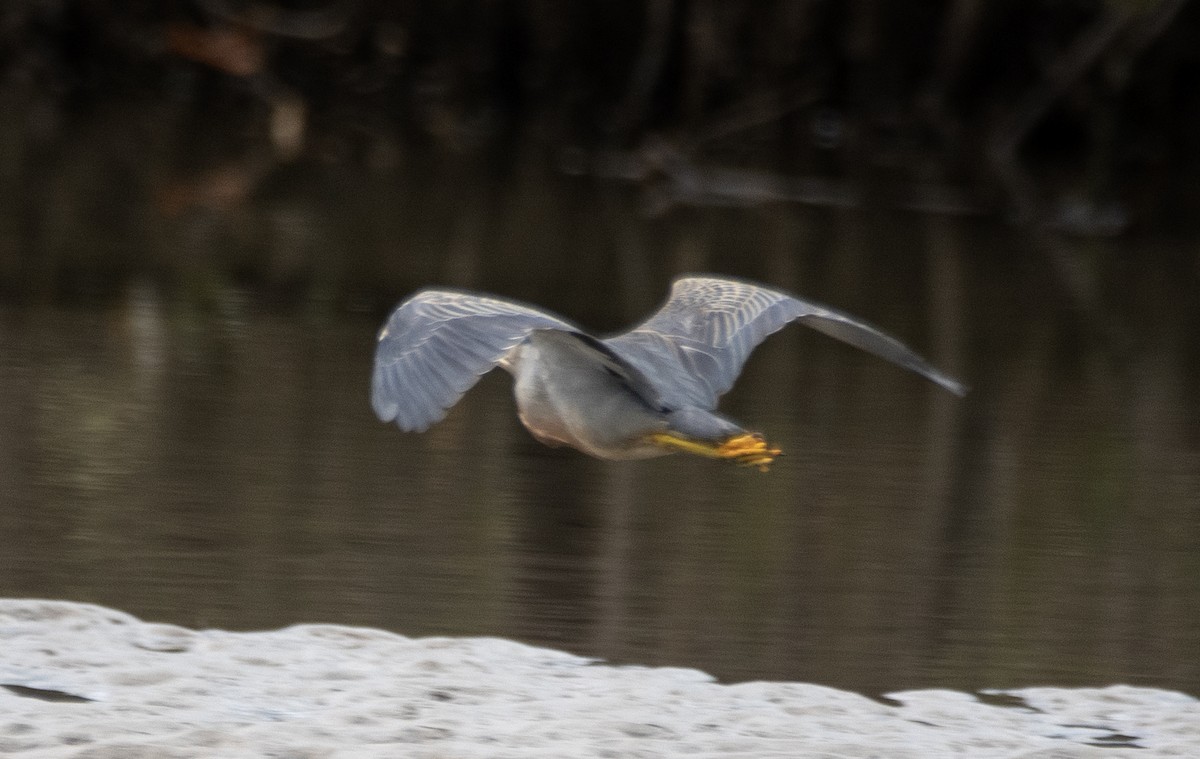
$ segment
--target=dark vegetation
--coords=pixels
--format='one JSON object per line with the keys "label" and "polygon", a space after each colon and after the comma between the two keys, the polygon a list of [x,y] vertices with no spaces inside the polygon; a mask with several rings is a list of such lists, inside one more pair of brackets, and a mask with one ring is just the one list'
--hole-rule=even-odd
{"label": "dark vegetation", "polygon": [[[421,240],[420,224],[446,227],[481,207],[485,234],[495,226],[491,212],[524,186],[516,178],[533,174],[541,183],[584,182],[633,190],[643,220],[712,206],[878,208],[1012,221],[1049,252],[1059,238],[1195,234],[1200,200],[1200,8],[1179,0],[952,2],[658,0],[560,3],[532,0],[241,2],[237,0],[41,0],[0,6],[0,296],[27,300],[111,293],[138,277],[203,291],[216,278],[333,296],[422,279],[420,259],[454,256],[451,243]],[[409,255],[401,270],[380,260]],[[410,239],[408,252],[383,241]]]}

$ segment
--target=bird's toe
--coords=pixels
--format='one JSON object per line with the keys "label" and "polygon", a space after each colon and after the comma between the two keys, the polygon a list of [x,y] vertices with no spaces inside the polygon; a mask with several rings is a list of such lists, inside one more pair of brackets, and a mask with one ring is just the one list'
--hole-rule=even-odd
{"label": "bird's toe", "polygon": [[764,472],[768,470],[769,465],[782,453],[780,449],[770,447],[759,433],[743,433],[730,438],[720,445],[716,450],[718,457],[726,459],[741,466],[753,466]]}

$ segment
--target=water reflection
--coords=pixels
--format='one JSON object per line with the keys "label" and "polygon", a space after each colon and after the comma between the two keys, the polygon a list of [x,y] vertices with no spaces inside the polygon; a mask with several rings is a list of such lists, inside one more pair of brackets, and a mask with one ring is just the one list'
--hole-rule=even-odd
{"label": "water reflection", "polygon": [[[871,692],[928,685],[966,688],[1130,682],[1200,691],[1200,553],[1200,452],[1190,340],[1162,326],[1173,312],[1143,311],[1133,325],[1153,343],[1117,365],[1098,346],[1062,338],[1071,316],[1031,310],[1028,290],[995,285],[987,267],[943,252],[945,266],[931,266],[930,305],[917,306],[886,277],[851,277],[838,302],[850,308],[877,297],[870,317],[911,340],[923,310],[967,314],[958,322],[932,321],[921,348],[975,385],[963,402],[877,360],[796,328],[779,336],[754,356],[724,410],[778,440],[788,455],[767,476],[684,457],[617,465],[539,446],[517,424],[506,375],[488,376],[443,423],[421,437],[404,435],[375,421],[366,398],[375,318],[311,322],[236,308],[221,317],[200,318],[160,306],[145,292],[107,311],[41,309],[5,313],[0,321],[1,470],[0,595],[66,598],[112,605],[155,620],[244,630],[313,621],[376,625],[408,634],[502,635],[620,661],[702,667],[726,679],[799,679]],[[620,324],[625,306],[610,303],[607,319]]]}

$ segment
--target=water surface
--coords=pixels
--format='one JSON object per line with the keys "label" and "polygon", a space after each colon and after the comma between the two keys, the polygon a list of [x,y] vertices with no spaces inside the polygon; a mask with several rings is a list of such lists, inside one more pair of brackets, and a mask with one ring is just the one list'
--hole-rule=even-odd
{"label": "water surface", "polygon": [[[409,635],[503,636],[621,662],[699,667],[725,680],[801,680],[871,693],[922,687],[976,688],[1123,683],[1200,691],[1200,466],[1194,307],[1169,276],[1144,271],[1117,300],[1120,329],[1139,338],[1121,351],[1089,333],[1089,318],[1066,305],[1037,264],[963,243],[947,252],[935,236],[918,239],[930,252],[901,265],[879,248],[832,272],[805,260],[758,274],[862,313],[905,339],[974,388],[963,401],[875,359],[798,327],[779,335],[757,352],[722,408],[786,450],[768,475],[685,457],[612,464],[537,445],[515,420],[507,375],[489,374],[441,424],[424,435],[407,435],[374,419],[366,398],[377,313],[312,317],[256,308],[239,299],[207,315],[164,302],[151,288],[136,288],[116,307],[7,309],[0,318],[0,539],[0,595],[70,599],[116,607],[150,620],[244,630],[315,621],[378,626]],[[623,324],[641,301],[613,275],[589,302],[572,302],[588,283],[518,293],[605,328]],[[662,292],[664,276],[638,281],[645,292]]]}

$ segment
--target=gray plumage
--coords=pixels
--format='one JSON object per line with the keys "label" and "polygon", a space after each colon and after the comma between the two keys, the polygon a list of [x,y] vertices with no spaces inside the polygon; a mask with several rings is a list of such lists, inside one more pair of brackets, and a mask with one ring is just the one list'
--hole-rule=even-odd
{"label": "gray plumage", "polygon": [[451,290],[423,290],[399,305],[379,334],[372,385],[372,402],[377,416],[407,431],[422,431],[443,418],[450,407],[486,372],[499,365],[514,374],[520,418],[535,436],[549,444],[566,444],[604,458],[634,458],[671,452],[644,440],[650,434],[666,432],[697,440],[719,440],[746,431],[714,413],[719,397],[731,388],[752,350],[770,335],[794,320],[916,372],[955,394],[964,394],[962,385],[938,371],[903,344],[847,314],[758,285],[717,277],[687,276],[675,280],[669,299],[656,313],[630,331],[602,340],[590,336],[577,326],[543,310],[513,301]]}
{"label": "gray plumage", "polygon": [[719,397],[731,389],[753,349],[769,336],[794,320],[911,370],[961,396],[965,390],[959,383],[939,372],[906,346],[863,322],[837,310],[764,287],[734,280],[708,277],[685,277],[675,280],[668,301],[644,323],[606,341],[619,355],[644,371],[655,366],[660,390],[670,404],[678,406],[692,405],[714,409]]}
{"label": "gray plumage", "polygon": [[448,290],[423,290],[405,301],[395,311],[379,334],[372,385],[372,403],[377,416],[384,421],[394,421],[403,431],[422,432],[443,418],[446,413],[481,376],[501,363],[511,350],[537,329],[575,331],[576,327],[547,312],[512,301]]}

